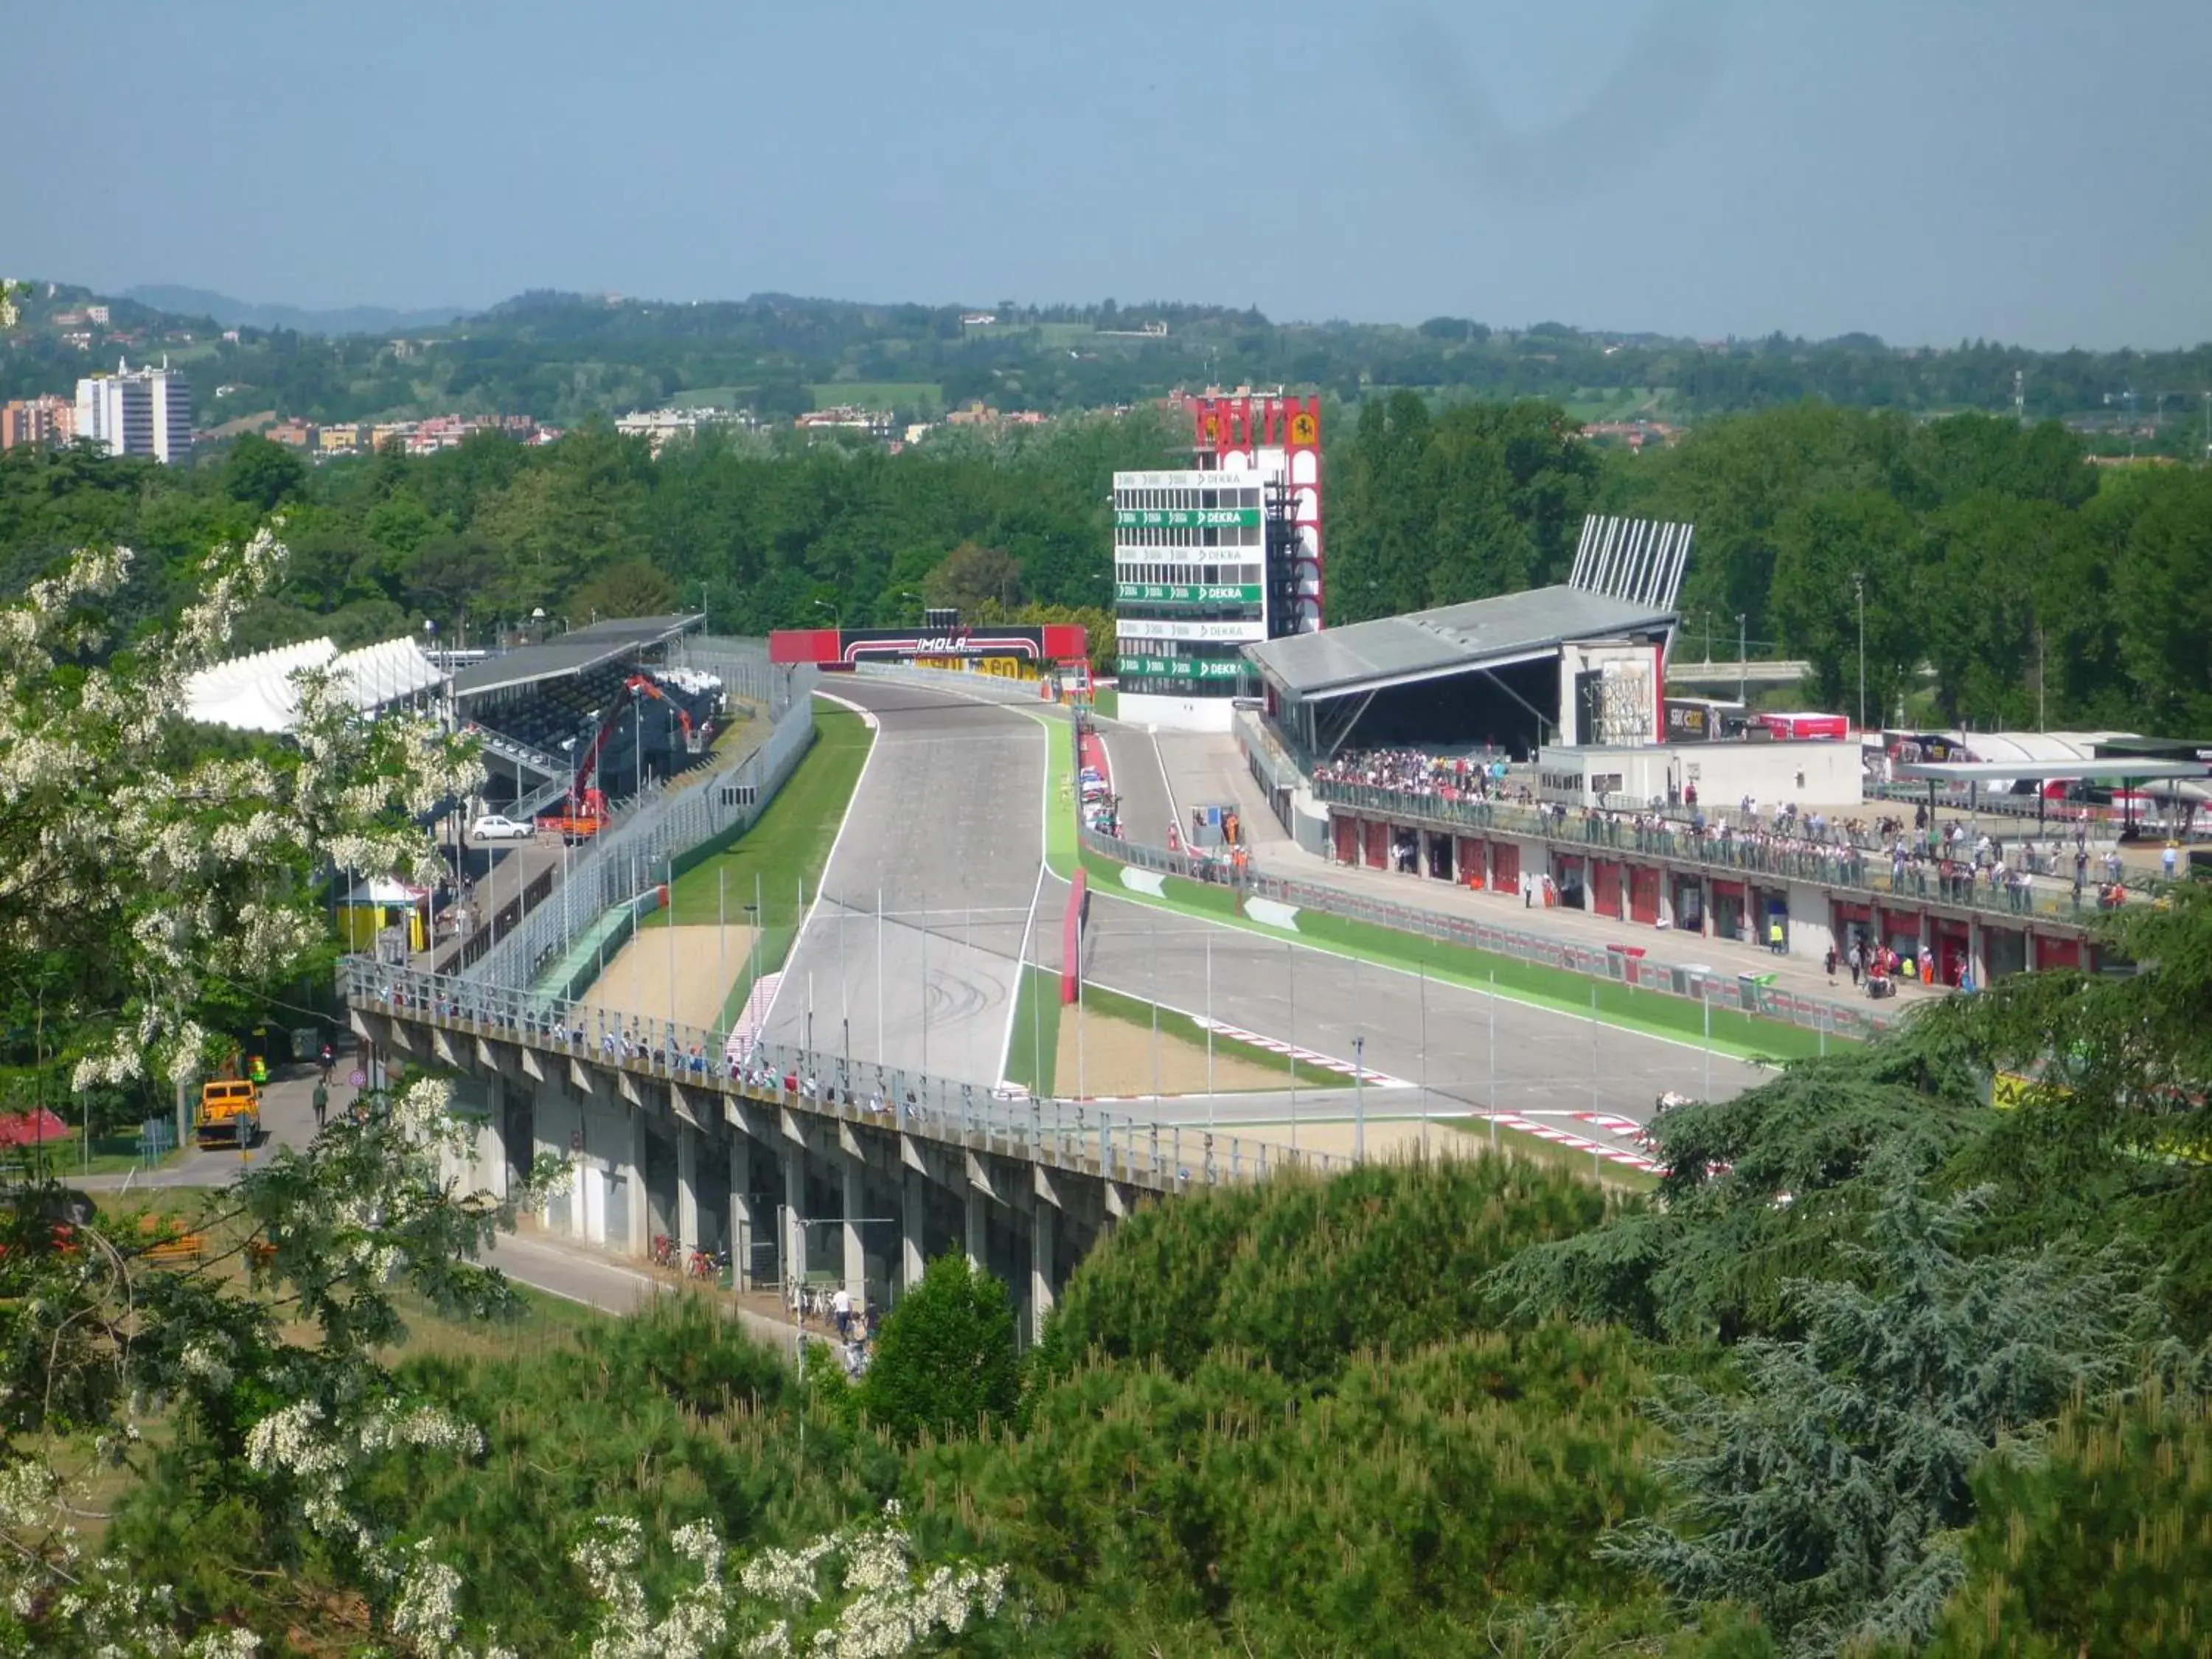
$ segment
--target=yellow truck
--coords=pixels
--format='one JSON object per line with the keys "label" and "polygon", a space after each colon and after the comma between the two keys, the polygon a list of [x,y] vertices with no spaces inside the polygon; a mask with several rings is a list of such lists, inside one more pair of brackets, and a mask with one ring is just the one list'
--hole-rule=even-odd
{"label": "yellow truck", "polygon": [[196,1125],[197,1139],[202,1147],[222,1146],[251,1146],[260,1127],[260,1098],[258,1087],[250,1079],[225,1079],[204,1083]]}

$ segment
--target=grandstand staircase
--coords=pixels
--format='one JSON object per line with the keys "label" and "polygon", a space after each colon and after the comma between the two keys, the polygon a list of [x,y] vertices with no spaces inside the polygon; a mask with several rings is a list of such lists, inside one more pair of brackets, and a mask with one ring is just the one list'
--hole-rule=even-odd
{"label": "grandstand staircase", "polygon": [[738,1018],[732,1024],[725,1049],[726,1064],[740,1065],[748,1058],[773,1004],[783,976],[780,971],[763,974],[753,984]]}
{"label": "grandstand staircase", "polygon": [[461,731],[479,739],[485,751],[537,772],[550,780],[561,780],[564,787],[574,771],[574,763],[496,730],[474,721],[464,721]]}

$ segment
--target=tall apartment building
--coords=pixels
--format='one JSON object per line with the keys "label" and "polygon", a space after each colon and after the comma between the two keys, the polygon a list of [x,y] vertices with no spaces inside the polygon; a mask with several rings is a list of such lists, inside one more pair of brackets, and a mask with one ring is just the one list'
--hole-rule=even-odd
{"label": "tall apartment building", "polygon": [[0,407],[0,451],[33,444],[65,445],[70,441],[76,430],[76,410],[71,402],[49,394],[29,399],[11,401]]}
{"label": "tall apartment building", "polygon": [[76,435],[102,443],[111,454],[149,457],[167,465],[189,462],[192,447],[191,394],[184,377],[166,368],[131,370],[119,360],[118,373],[80,380],[76,389]]}

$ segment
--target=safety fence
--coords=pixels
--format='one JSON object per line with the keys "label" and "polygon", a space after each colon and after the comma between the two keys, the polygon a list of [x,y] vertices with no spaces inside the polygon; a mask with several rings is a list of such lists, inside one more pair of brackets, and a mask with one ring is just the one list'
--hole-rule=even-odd
{"label": "safety fence", "polygon": [[1105,1110],[1091,1102],[1007,1094],[785,1043],[741,1043],[729,1031],[611,1014],[568,998],[396,968],[355,955],[338,963],[338,990],[352,1007],[471,1036],[502,1039],[629,1074],[880,1127],[1159,1191],[1267,1177],[1295,1168],[1328,1174],[1352,1167],[1352,1159]]}
{"label": "safety fence", "polygon": [[1012,680],[971,671],[927,669],[891,664],[861,664],[853,671],[856,678],[950,691],[985,701],[1043,708],[1055,706],[1040,693],[1041,682]]}
{"label": "safety fence", "polygon": [[1589,977],[1611,980],[1644,990],[1751,1014],[1843,1038],[1863,1041],[1893,1025],[1899,1015],[1782,989],[1760,973],[1724,975],[1702,965],[1674,964],[1654,960],[1642,948],[1602,947],[1507,928],[1492,923],[1379,898],[1363,893],[1267,874],[1216,859],[1197,859],[1117,840],[1085,830],[1081,835],[1085,848],[1121,863],[1310,911]]}
{"label": "safety fence", "polygon": [[2015,872],[2016,879],[2000,885],[1967,860],[1891,854],[1838,843],[1777,845],[1763,836],[1706,835],[1650,817],[1641,824],[1620,815],[1407,792],[1321,779],[1313,785],[1317,799],[1414,827],[1510,834],[1544,842],[1553,850],[1574,854],[1595,848],[1648,854],[1730,875],[1764,875],[1859,892],[1942,903],[1988,915],[2049,918],[2080,926],[2110,907],[2089,887],[2044,884]]}
{"label": "safety fence", "polygon": [[791,687],[766,741],[746,757],[696,783],[686,779],[651,786],[578,851],[547,901],[530,910],[466,971],[470,978],[493,985],[520,988],[549,969],[600,915],[637,897],[659,883],[678,878],[752,826],[797,765],[814,738],[811,694],[818,676],[810,665],[800,665],[787,676],[780,667],[774,677]]}

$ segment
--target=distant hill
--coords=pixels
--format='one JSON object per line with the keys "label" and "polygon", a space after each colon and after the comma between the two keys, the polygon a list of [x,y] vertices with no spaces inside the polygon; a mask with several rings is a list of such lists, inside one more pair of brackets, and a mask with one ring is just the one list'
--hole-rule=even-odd
{"label": "distant hill", "polygon": [[470,308],[458,306],[407,310],[368,306],[319,310],[280,304],[264,304],[241,301],[214,292],[176,285],[155,284],[131,287],[122,295],[164,313],[210,317],[224,326],[283,330],[315,335],[385,334],[442,326],[471,313]]}

